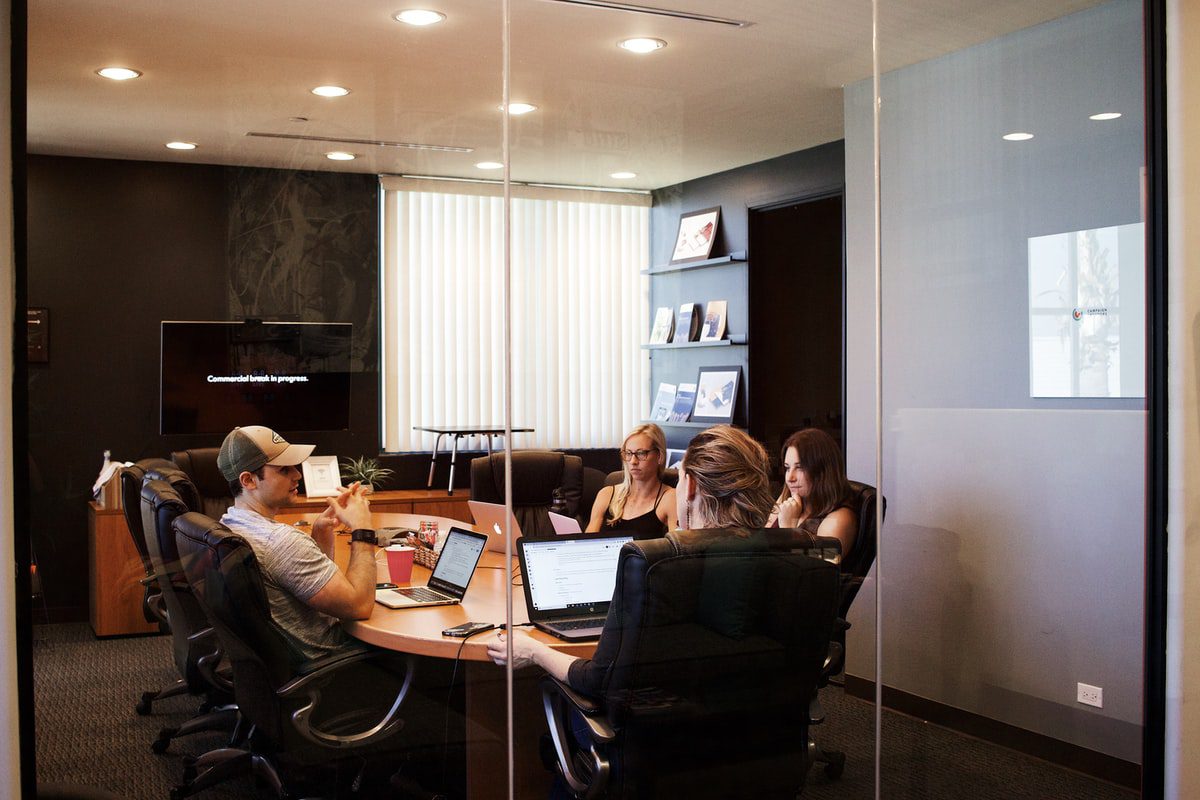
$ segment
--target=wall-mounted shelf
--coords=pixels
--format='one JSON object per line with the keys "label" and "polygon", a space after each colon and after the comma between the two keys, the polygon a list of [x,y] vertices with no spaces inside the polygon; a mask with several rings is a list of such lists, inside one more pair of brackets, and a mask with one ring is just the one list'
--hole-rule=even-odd
{"label": "wall-mounted shelf", "polygon": [[729,339],[702,341],[681,342],[646,344],[641,345],[642,349],[650,350],[667,349],[676,349],[717,346],[747,346],[743,335],[740,342]]}
{"label": "wall-mounted shelf", "polygon": [[[663,427],[674,427],[704,429],[708,428],[720,423],[692,422],[680,422],[664,421],[647,419],[642,421],[643,424],[654,424]],[[741,429],[739,425],[732,426]]]}
{"label": "wall-mounted shelf", "polygon": [[652,276],[688,270],[705,268],[736,263],[744,263],[746,259],[746,251],[738,251],[727,255],[699,261],[675,265],[661,265],[642,270],[640,274]]}

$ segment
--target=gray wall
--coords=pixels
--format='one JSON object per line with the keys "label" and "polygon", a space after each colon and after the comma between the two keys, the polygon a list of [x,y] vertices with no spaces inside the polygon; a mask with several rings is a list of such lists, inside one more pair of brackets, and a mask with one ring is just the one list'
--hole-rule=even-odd
{"label": "gray wall", "polygon": [[[1028,397],[1027,239],[1033,236],[1140,221],[1140,171],[1143,161],[1141,6],[1121,0],[883,76],[881,129],[883,250],[883,489],[889,503],[883,550],[884,683],[898,689],[1131,761],[1140,761],[1141,711],[1144,403],[1140,400],[1077,400]],[[848,318],[870,319],[874,302],[871,159],[871,84],[866,81],[846,89]],[[873,481],[875,468],[873,327],[852,325],[848,337],[848,465],[851,477]],[[873,677],[872,581],[857,601],[849,651],[849,673]],[[1103,686],[1105,708],[1091,709],[1074,702],[1077,681]],[[1088,115],[1113,108],[1125,114],[1119,121],[1092,122]],[[1001,141],[1002,133],[1032,131],[1036,138],[1023,144]]]}

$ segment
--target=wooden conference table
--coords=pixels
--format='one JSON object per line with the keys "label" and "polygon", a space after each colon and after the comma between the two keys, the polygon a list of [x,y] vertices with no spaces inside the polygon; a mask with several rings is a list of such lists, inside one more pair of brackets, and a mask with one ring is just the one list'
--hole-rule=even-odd
{"label": "wooden conference table", "polygon": [[[443,629],[469,621],[500,623],[505,620],[505,589],[517,568],[516,558],[507,569],[503,554],[484,551],[462,604],[410,609],[390,609],[376,603],[370,619],[343,624],[346,631],[357,639],[379,647],[420,656],[462,660],[465,675],[467,726],[467,790],[470,800],[507,796],[506,735],[507,714],[505,670],[493,664],[486,655],[486,643],[495,639],[495,631],[485,632],[465,640],[440,635]],[[539,684],[541,672],[531,669],[514,673],[514,743],[515,797],[546,797],[553,776],[541,766],[537,750],[538,738],[545,727]],[[473,530],[472,526],[458,520],[417,514],[374,513],[374,526],[419,528],[421,521],[437,521],[439,532],[446,532],[453,526]],[[533,637],[574,656],[589,657],[594,650],[595,643],[570,643],[528,628]],[[528,622],[522,587],[516,584],[513,588],[513,623]],[[336,537],[335,560],[344,570],[349,558],[350,546],[347,534]],[[275,518],[283,523],[312,522],[317,514],[279,514]],[[429,578],[430,570],[415,564],[411,584],[423,585]]]}

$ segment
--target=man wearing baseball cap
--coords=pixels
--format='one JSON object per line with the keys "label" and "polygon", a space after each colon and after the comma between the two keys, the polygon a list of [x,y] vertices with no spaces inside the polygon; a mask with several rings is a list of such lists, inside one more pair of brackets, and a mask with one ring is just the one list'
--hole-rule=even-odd
{"label": "man wearing baseball cap", "polygon": [[[231,430],[220,447],[217,462],[235,500],[220,522],[247,540],[256,555],[263,576],[274,621],[289,635],[295,648],[306,658],[317,658],[338,649],[348,641],[338,621],[368,618],[373,608],[376,575],[374,535],[368,503],[357,483],[339,493],[313,524],[311,536],[274,518],[297,494],[301,473],[298,467],[312,452],[314,445],[290,444],[273,430],[262,426],[245,426]],[[344,574],[332,560],[335,526],[340,522],[353,530],[350,562]]]}

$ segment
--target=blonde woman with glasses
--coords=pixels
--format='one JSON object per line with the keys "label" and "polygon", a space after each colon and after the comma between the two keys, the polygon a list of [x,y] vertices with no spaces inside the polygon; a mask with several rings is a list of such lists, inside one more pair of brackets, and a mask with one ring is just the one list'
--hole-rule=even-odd
{"label": "blonde woman with glasses", "polygon": [[644,424],[633,429],[624,441],[620,453],[623,464],[623,480],[621,484],[602,488],[597,496],[586,532],[631,532],[636,540],[659,537],[676,528],[676,501],[675,490],[663,482],[666,459],[666,439],[658,425]]}

